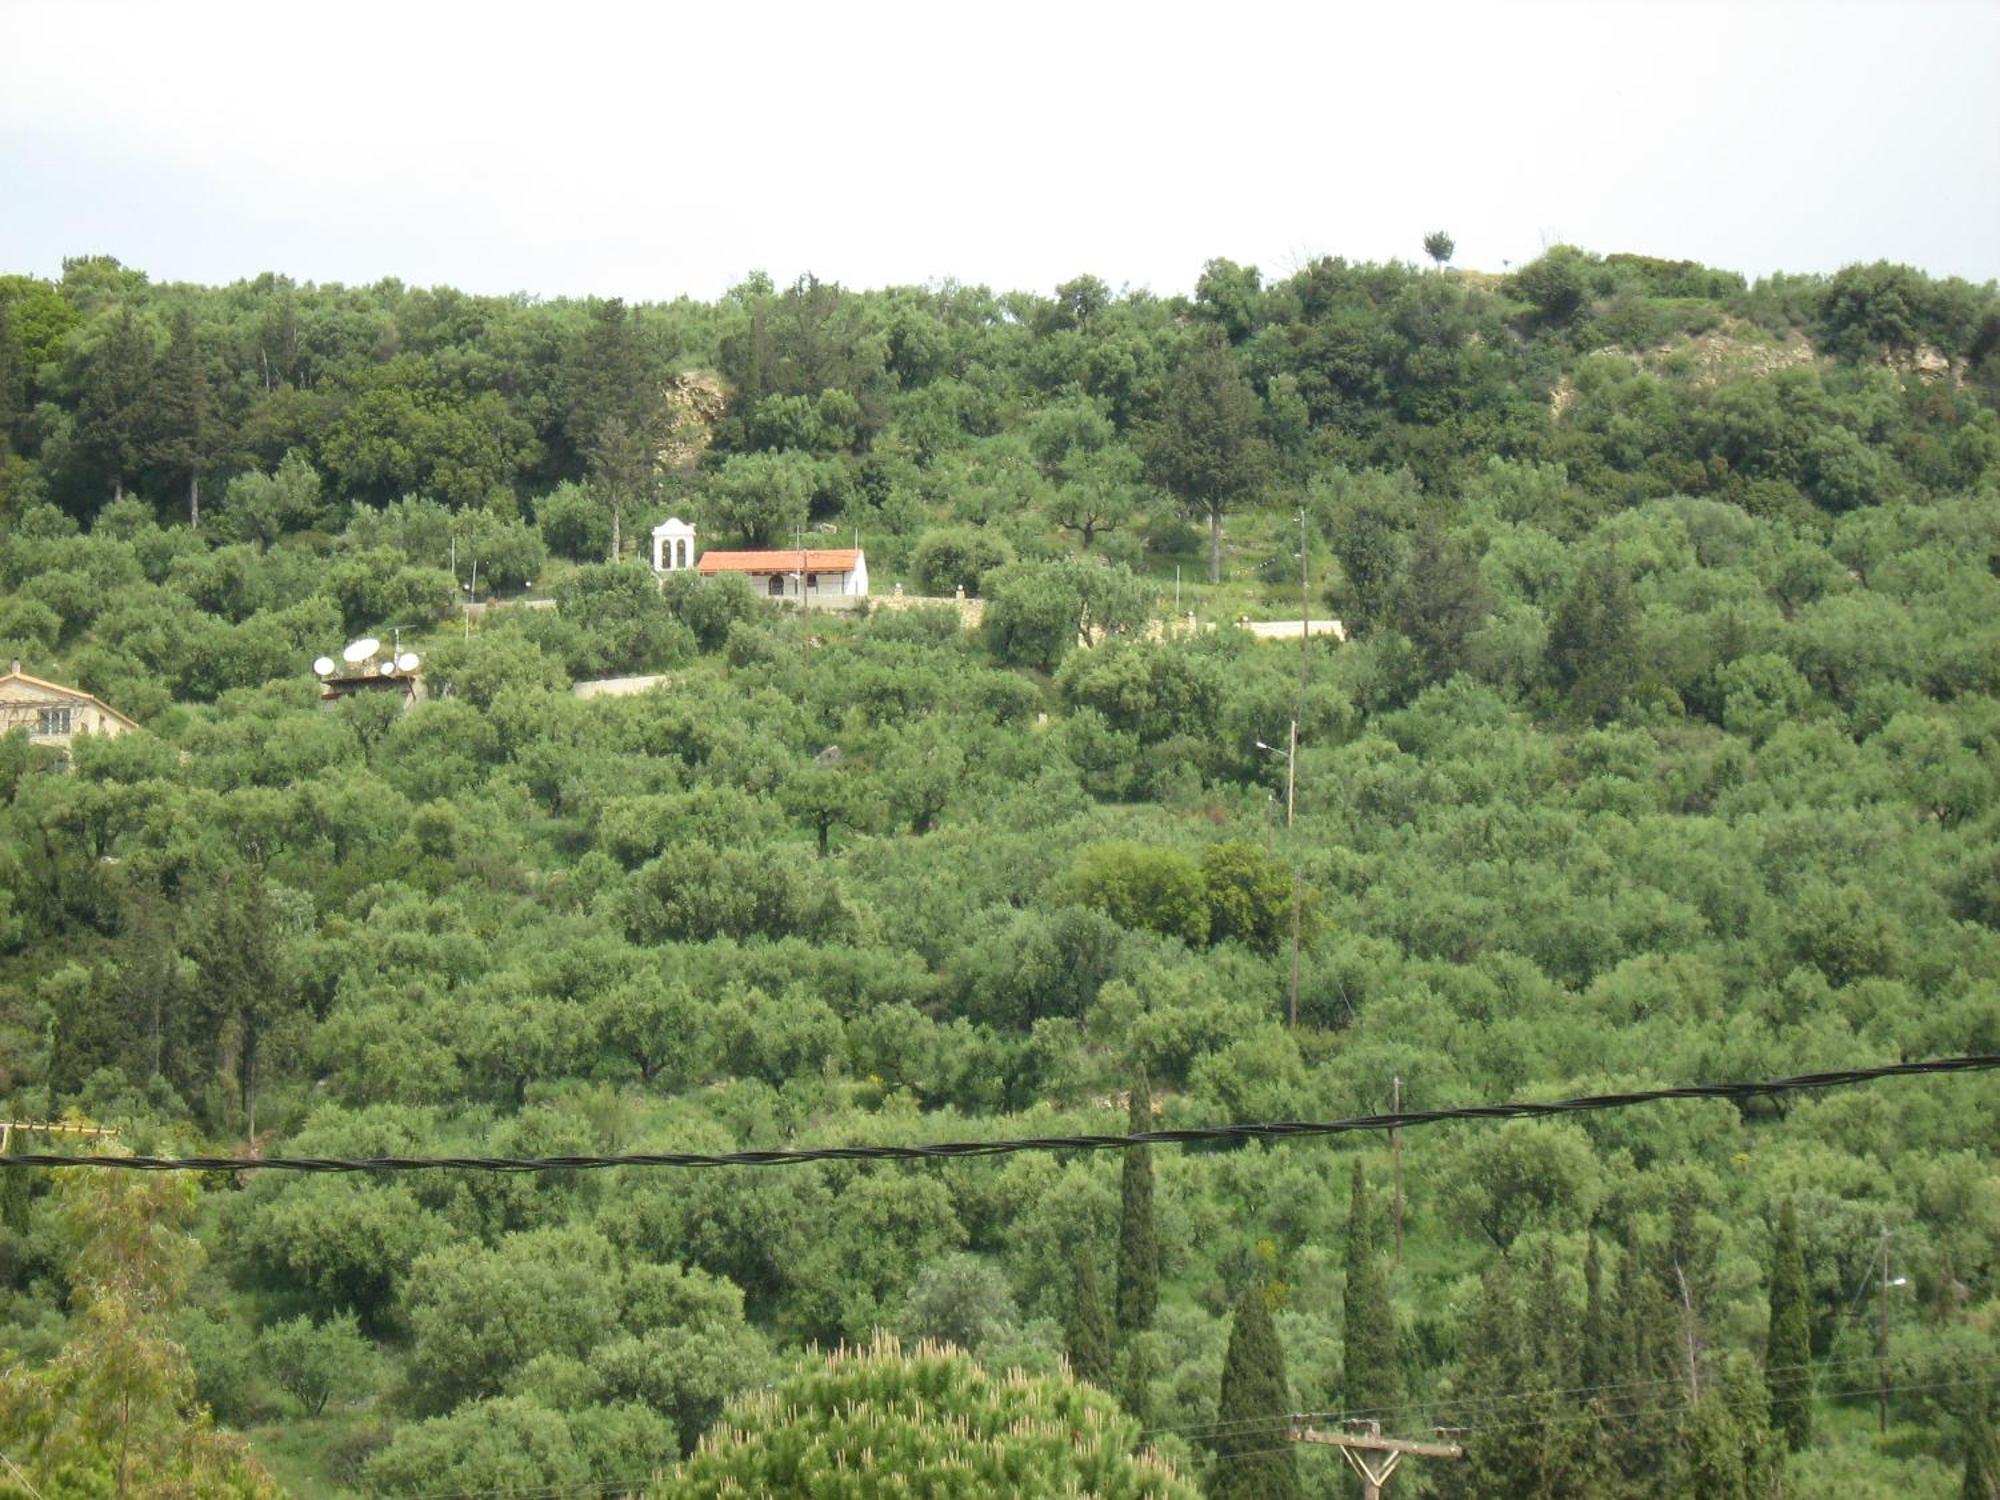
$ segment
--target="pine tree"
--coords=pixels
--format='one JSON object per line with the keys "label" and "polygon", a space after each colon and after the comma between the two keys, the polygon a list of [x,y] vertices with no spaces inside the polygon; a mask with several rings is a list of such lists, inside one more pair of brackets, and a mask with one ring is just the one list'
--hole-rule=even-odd
{"label": "pine tree", "polygon": [[1295,1452],[1290,1441],[1290,1397],[1282,1352],[1268,1310],[1266,1287],[1261,1283],[1251,1286],[1237,1302],[1221,1380],[1214,1462],[1206,1492],[1215,1500],[1299,1500],[1301,1491]]}
{"label": "pine tree", "polygon": [[24,403],[23,359],[13,327],[11,310],[5,301],[0,301],[0,460],[13,451],[14,434]]}
{"label": "pine tree", "polygon": [[1578,579],[1559,604],[1550,625],[1547,652],[1551,672],[1577,718],[1601,721],[1610,715],[1638,677],[1638,608],[1629,582],[1613,554],[1607,551],[1586,565]]}
{"label": "pine tree", "polygon": [[1079,1247],[1074,1284],[1065,1334],[1065,1351],[1075,1378],[1104,1389],[1110,1389],[1113,1369],[1111,1333],[1104,1305],[1095,1257],[1087,1247]]}
{"label": "pine tree", "polygon": [[[1120,1330],[1127,1335],[1150,1328],[1158,1305],[1159,1251],[1154,1220],[1152,1167],[1149,1148],[1141,1146],[1127,1149],[1123,1164],[1117,1294],[1117,1319]],[[1150,1093],[1144,1068],[1140,1069],[1130,1097],[1129,1130],[1135,1134],[1153,1129]]]}
{"label": "pine tree", "polygon": [[109,480],[115,500],[123,498],[126,481],[143,459],[152,398],[153,346],[147,329],[129,308],[121,308],[109,323],[103,338],[86,360],[83,388],[76,415],[76,443],[83,454]]}
{"label": "pine tree", "polygon": [[1377,1232],[1372,1214],[1362,1162],[1357,1158],[1354,1164],[1346,1249],[1346,1283],[1344,1297],[1344,1346],[1345,1400],[1350,1411],[1360,1414],[1391,1407],[1401,1398],[1394,1320],[1386,1277],[1381,1265]]}
{"label": "pine tree", "polygon": [[203,470],[214,460],[220,442],[218,407],[197,342],[191,314],[184,308],[174,318],[166,350],[161,357],[154,377],[154,398],[149,411],[148,459],[186,481],[190,527],[200,526],[200,487]]}
{"label": "pine tree", "polygon": [[1391,603],[1394,625],[1414,645],[1427,682],[1439,683],[1453,675],[1463,665],[1468,640],[1492,612],[1492,601],[1483,584],[1475,559],[1432,518],[1420,528]]}
{"label": "pine tree", "polygon": [[576,347],[566,378],[568,403],[566,428],[596,488],[609,503],[612,525],[610,561],[621,557],[624,509],[650,490],[665,426],[665,408],[658,385],[650,370],[638,317],[618,298],[592,304],[590,324]]}
{"label": "pine tree", "polygon": [[1765,1365],[1766,1379],[1771,1392],[1771,1421],[1794,1453],[1805,1447],[1811,1435],[1810,1370],[1810,1304],[1802,1247],[1793,1202],[1785,1201],[1774,1233],[1770,1290],[1770,1316]]}
{"label": "pine tree", "polygon": [[1227,344],[1217,340],[1178,361],[1158,404],[1159,418],[1141,429],[1139,443],[1154,481],[1180,501],[1190,515],[1207,518],[1210,533],[1209,582],[1220,582],[1224,514],[1257,496],[1269,477],[1275,457],[1259,430],[1262,418],[1260,401]]}

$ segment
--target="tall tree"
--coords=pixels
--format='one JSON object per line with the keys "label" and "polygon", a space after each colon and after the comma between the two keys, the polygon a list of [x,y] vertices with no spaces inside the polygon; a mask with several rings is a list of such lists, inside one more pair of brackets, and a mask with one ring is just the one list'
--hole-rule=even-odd
{"label": "tall tree", "polygon": [[220,413],[195,334],[192,315],[185,307],[174,317],[167,346],[155,370],[148,458],[186,483],[190,527],[200,527],[200,489],[203,472],[214,460],[221,445]]}
{"label": "tall tree", "polygon": [[16,430],[25,402],[24,363],[18,339],[14,331],[11,309],[7,301],[0,298],[0,458],[4,458],[13,451]]}
{"label": "tall tree", "polygon": [[1129,1341],[1129,1350],[1125,1365],[1120,1393],[1121,1400],[1129,1414],[1140,1423],[1142,1431],[1150,1431],[1155,1423],[1152,1384],[1156,1373],[1154,1360],[1148,1339],[1134,1338]]}
{"label": "tall tree", "polygon": [[1343,1330],[1345,1393],[1348,1409],[1358,1412],[1375,1412],[1394,1406],[1401,1396],[1393,1310],[1380,1254],[1380,1237],[1374,1219],[1362,1161],[1357,1157],[1353,1166],[1346,1248],[1346,1280],[1343,1303]]}
{"label": "tall tree", "polygon": [[622,519],[626,508],[644,496],[651,486],[666,419],[666,407],[647,360],[637,315],[618,298],[592,303],[589,323],[575,349],[567,374],[567,429],[597,492],[605,497],[613,521],[609,559],[616,562],[622,553]]}
{"label": "tall tree", "polygon": [[1995,1432],[1993,1390],[1983,1381],[1971,1387],[1962,1421],[1962,1441],[1964,1464],[1961,1500],[2000,1500],[2000,1441]]}
{"label": "tall tree", "polygon": [[1782,1207],[1773,1235],[1769,1322],[1764,1373],[1771,1392],[1771,1421],[1793,1452],[1803,1449],[1811,1436],[1810,1305],[1802,1245],[1793,1202],[1788,1198]]}
{"label": "tall tree", "polygon": [[1607,549],[1589,562],[1559,605],[1551,622],[1547,650],[1551,673],[1578,718],[1600,721],[1611,716],[1638,674],[1638,608],[1629,582],[1614,554]]}
{"label": "tall tree", "polygon": [[1491,612],[1491,600],[1480,578],[1478,566],[1461,543],[1445,534],[1433,518],[1420,528],[1406,566],[1392,596],[1392,616],[1397,629],[1414,644],[1427,682],[1442,682],[1458,671],[1464,663],[1466,643]]}
{"label": "tall tree", "polygon": [[199,1196],[195,1179],[176,1174],[64,1169],[55,1174],[55,1227],[66,1256],[64,1268],[73,1318],[65,1347],[41,1370],[16,1362],[0,1374],[0,1452],[6,1453],[10,1493],[133,1496],[224,1495],[256,1500],[278,1493],[239,1440],[216,1434],[199,1403],[187,1353],[170,1335],[169,1320],[200,1260],[200,1248],[187,1229]]}
{"label": "tall tree", "polygon": [[[1158,1302],[1159,1250],[1154,1219],[1154,1182],[1149,1147],[1141,1146],[1127,1149],[1122,1166],[1120,1231],[1116,1313],[1120,1330],[1127,1335],[1151,1328]],[[1128,1127],[1132,1134],[1153,1130],[1150,1092],[1145,1069],[1141,1066],[1130,1095]]]}
{"label": "tall tree", "polygon": [[1616,1334],[1613,1314],[1605,1299],[1600,1241],[1594,1231],[1589,1236],[1584,1268],[1586,1299],[1580,1351],[1580,1384],[1588,1391],[1597,1392],[1616,1381]]}
{"label": "tall tree", "polygon": [[1065,1351],[1075,1378],[1104,1389],[1111,1389],[1113,1369],[1111,1332],[1103,1298],[1095,1256],[1087,1245],[1079,1247],[1068,1317],[1065,1328]]}
{"label": "tall tree", "polygon": [[239,1097],[245,1120],[246,1136],[254,1140],[260,1072],[272,1031],[290,1011],[295,994],[281,952],[277,914],[261,876],[254,873],[237,877],[217,890],[206,910],[191,952],[201,975],[201,990],[217,1043],[234,1043]]}
{"label": "tall tree", "polygon": [[1447,231],[1439,230],[1424,235],[1423,246],[1426,253],[1440,269],[1451,261],[1455,253],[1455,241]]}
{"label": "tall tree", "polygon": [[1275,457],[1260,432],[1261,413],[1259,400],[1228,347],[1218,340],[1210,342],[1181,364],[1166,388],[1158,419],[1145,427],[1139,436],[1150,475],[1192,514],[1207,517],[1210,534],[1209,582],[1220,581],[1223,516],[1259,492],[1272,470]]}
{"label": "tall tree", "polygon": [[1390,621],[1398,594],[1405,545],[1400,521],[1386,506],[1368,500],[1347,508],[1335,518],[1331,547],[1340,563],[1344,581],[1330,594],[1350,636],[1364,638],[1379,624]]}
{"label": "tall tree", "polygon": [[1206,1492],[1214,1500],[1298,1500],[1301,1492],[1296,1456],[1290,1440],[1291,1403],[1282,1350],[1269,1314],[1267,1287],[1260,1281],[1245,1291],[1236,1305],[1221,1378],[1214,1462]]}
{"label": "tall tree", "polygon": [[100,340],[84,359],[81,394],[76,415],[76,441],[85,458],[109,481],[114,499],[123,499],[126,482],[144,459],[153,397],[153,342],[146,326],[129,307],[121,307],[110,319]]}

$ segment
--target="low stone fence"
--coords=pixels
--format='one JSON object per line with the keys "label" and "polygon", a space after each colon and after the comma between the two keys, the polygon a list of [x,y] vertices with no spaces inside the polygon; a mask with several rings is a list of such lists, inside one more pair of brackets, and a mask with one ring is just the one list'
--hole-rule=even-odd
{"label": "low stone fence", "polygon": [[573,695],[579,699],[636,696],[670,680],[666,674],[655,674],[574,682],[572,689]]}
{"label": "low stone fence", "polygon": [[906,610],[935,607],[953,609],[958,615],[961,628],[969,631],[978,629],[984,621],[985,600],[960,594],[953,596],[924,596],[895,592],[870,595],[870,607],[877,610]]}

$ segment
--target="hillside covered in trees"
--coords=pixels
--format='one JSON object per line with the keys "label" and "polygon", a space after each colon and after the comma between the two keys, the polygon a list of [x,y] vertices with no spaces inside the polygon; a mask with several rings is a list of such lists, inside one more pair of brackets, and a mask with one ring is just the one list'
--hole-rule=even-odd
{"label": "hillside covered in trees", "polygon": [[[341,1156],[706,1151],[1296,1119],[1781,1075],[2000,1047],[2000,294],[1885,264],[1754,283],[1702,266],[1559,247],[1505,278],[1453,270],[1443,235],[1426,267],[1317,261],[1281,280],[1217,260],[1186,299],[1073,280],[1050,294],[747,282],[718,303],[535,302],[400,286],[162,285],[103,257],[0,281],[0,658],[98,695],[144,728],[59,754],[0,738],[0,1110],[116,1127],[116,1150]],[[2000,1493],[2000,1112],[1988,1077],[1405,1132],[1399,1169],[1379,1137],[928,1163],[503,1175],[0,1173],[0,1453],[44,1494],[728,1493],[845,1453],[897,1453],[1005,1494],[1042,1484],[1157,1496],[1351,1494],[1336,1454],[1289,1445],[1282,1413],[1371,1414],[1401,1436],[1464,1428],[1465,1459],[1410,1461],[1396,1495],[1986,1497]],[[881,592],[982,597],[983,627],[941,607],[800,616],[727,579],[654,581],[633,540],[673,513],[718,545],[859,538]],[[310,661],[365,632],[421,652],[430,698],[322,701]],[[1269,645],[1233,624],[1301,613],[1343,619],[1348,639]],[[577,699],[577,680],[664,673],[643,696]]]}

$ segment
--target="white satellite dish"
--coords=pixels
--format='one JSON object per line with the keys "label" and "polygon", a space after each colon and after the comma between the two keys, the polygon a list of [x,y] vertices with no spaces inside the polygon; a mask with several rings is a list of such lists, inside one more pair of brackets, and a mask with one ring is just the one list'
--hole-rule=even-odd
{"label": "white satellite dish", "polygon": [[396,671],[396,663],[392,660],[384,660],[377,664],[377,670],[379,675],[386,678],[394,676]]}
{"label": "white satellite dish", "polygon": [[406,673],[414,673],[419,665],[419,658],[415,653],[405,652],[397,656],[395,665],[400,671]]}
{"label": "white satellite dish", "polygon": [[342,657],[348,664],[358,664],[371,658],[380,648],[380,643],[376,638],[365,637],[353,641],[343,650]]}
{"label": "white satellite dish", "polygon": [[321,656],[314,661],[313,668],[315,675],[323,678],[332,675],[336,669],[336,664],[331,657]]}

